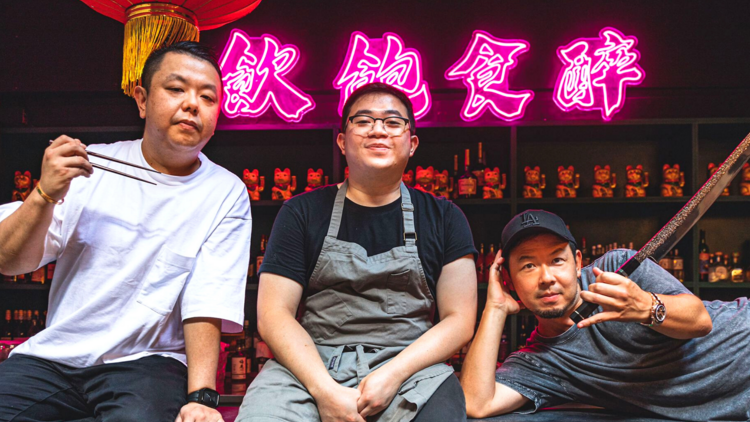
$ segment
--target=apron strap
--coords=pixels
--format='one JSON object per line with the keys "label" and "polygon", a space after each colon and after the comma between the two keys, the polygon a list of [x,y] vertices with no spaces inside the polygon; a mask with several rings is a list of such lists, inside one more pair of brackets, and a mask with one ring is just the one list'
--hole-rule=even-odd
{"label": "apron strap", "polygon": [[342,219],[343,211],[348,185],[348,179],[346,179],[340,187],[335,200],[328,231],[327,233],[327,237],[337,238],[341,223]]}
{"label": "apron strap", "polygon": [[[412,203],[410,194],[405,184],[402,182],[400,186],[402,204],[401,204],[404,228],[404,242],[406,246],[415,246],[417,238],[415,226],[414,207]],[[327,237],[337,238],[342,220],[343,211],[348,185],[348,179],[343,182],[337,193],[327,234]]]}
{"label": "apron strap", "polygon": [[415,228],[414,207],[412,203],[410,194],[405,184],[402,182],[400,186],[402,202],[401,206],[402,210],[404,229],[404,241],[406,246],[415,246],[416,244],[417,236]]}

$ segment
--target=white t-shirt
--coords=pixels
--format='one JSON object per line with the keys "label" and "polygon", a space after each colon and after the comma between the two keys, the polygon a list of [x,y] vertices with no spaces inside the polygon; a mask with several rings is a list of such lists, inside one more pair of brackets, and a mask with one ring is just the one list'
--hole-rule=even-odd
{"label": "white t-shirt", "polygon": [[[63,204],[55,207],[54,216],[47,237],[42,265],[58,260],[50,291],[47,328],[16,348],[14,353],[33,356],[80,368],[104,363],[128,361],[151,355],[171,357],[186,363],[182,320],[197,317],[220,318],[224,332],[240,332],[242,328],[252,220],[249,199],[244,185],[238,177],[212,162],[201,152],[199,169],[189,176],[173,176],[153,173],[93,157],[91,161],[155,182],[155,186],[97,169],[89,179],[81,177],[74,179]],[[89,150],[147,167],[141,148],[142,139],[105,145],[89,145]],[[0,220],[6,218],[22,204],[16,202],[0,206]]]}

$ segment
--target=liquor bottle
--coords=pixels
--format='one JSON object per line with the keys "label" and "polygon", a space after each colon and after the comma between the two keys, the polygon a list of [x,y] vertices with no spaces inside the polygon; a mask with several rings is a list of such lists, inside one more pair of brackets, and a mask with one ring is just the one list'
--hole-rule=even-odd
{"label": "liquor bottle", "polygon": [[454,199],[458,198],[458,190],[459,192],[458,185],[459,176],[458,169],[458,155],[454,155],[453,178],[452,176],[453,190],[451,194],[452,199]]}
{"label": "liquor bottle", "polygon": [[494,244],[490,244],[489,252],[484,256],[484,281],[482,282],[489,283],[490,271],[495,259],[496,253]]}
{"label": "liquor bottle", "polygon": [[478,142],[478,158],[474,165],[473,165],[471,170],[477,180],[477,190],[481,190],[484,185],[484,164],[483,147],[482,142]]}
{"label": "liquor bottle", "polygon": [[44,284],[47,282],[46,277],[46,266],[42,266],[36,270],[31,273],[30,278],[31,283],[38,284]]}
{"label": "liquor bottle", "polygon": [[680,281],[684,283],[684,260],[679,254],[678,250],[676,248],[672,257],[672,269],[674,277]]}
{"label": "liquor bottle", "polygon": [[699,258],[699,269],[700,281],[704,282],[708,281],[709,257],[710,259],[709,249],[707,245],[705,236],[706,234],[705,230],[700,230]]}
{"label": "liquor bottle", "polygon": [[480,246],[479,253],[475,263],[477,278],[477,283],[484,283],[484,255],[485,257],[484,248],[483,242]]}
{"label": "liquor bottle", "polygon": [[498,362],[503,362],[509,356],[510,352],[510,344],[508,341],[507,333],[503,333],[501,339],[500,346],[498,352]]}
{"label": "liquor bottle", "polygon": [[581,250],[582,258],[582,266],[584,267],[590,265],[592,260],[591,261],[591,256],[589,250],[587,246],[586,238],[584,236],[581,240],[581,244],[582,246]]}
{"label": "liquor bottle", "polygon": [[14,319],[16,320],[14,328],[13,337],[15,339],[22,338],[26,338],[27,334],[25,330],[26,327],[24,319],[24,310],[15,310],[14,313]]}
{"label": "liquor bottle", "polygon": [[458,184],[459,198],[474,198],[477,194],[477,189],[478,181],[475,175],[471,172],[470,163],[470,149],[465,149],[465,172],[458,178]]}
{"label": "liquor bottle", "polygon": [[729,280],[729,274],[728,269],[724,262],[724,253],[717,251],[715,255],[715,273],[716,281],[721,282]]}
{"label": "liquor bottle", "polygon": [[238,343],[236,351],[231,358],[231,378],[233,381],[238,380],[246,381],[246,357],[244,351],[244,345]]}
{"label": "liquor bottle", "polygon": [[739,262],[739,252],[734,252],[732,256],[732,264],[730,272],[730,280],[735,283],[740,283],[744,281],[744,273],[742,268]]}
{"label": "liquor bottle", "polygon": [[708,261],[708,282],[711,283],[715,283],[719,281],[719,277],[716,273],[716,254],[709,254]]}
{"label": "liquor bottle", "polygon": [[673,267],[672,269],[673,263],[672,258],[671,253],[667,253],[664,257],[659,260],[658,264],[665,270],[671,274],[673,274]]}
{"label": "liquor bottle", "polygon": [[56,261],[52,262],[47,265],[47,274],[46,278],[48,283],[52,281],[56,267]]}
{"label": "liquor bottle", "polygon": [[255,269],[257,273],[259,271],[265,255],[267,240],[267,236],[262,234],[260,242],[260,249],[258,254],[256,258],[256,262]]}

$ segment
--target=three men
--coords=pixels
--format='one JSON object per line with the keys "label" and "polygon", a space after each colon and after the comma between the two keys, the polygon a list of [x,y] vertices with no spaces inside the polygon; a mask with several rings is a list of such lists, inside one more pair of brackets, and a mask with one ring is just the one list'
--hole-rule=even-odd
{"label": "three men", "polygon": [[[650,260],[645,261],[628,279],[616,274],[617,268],[635,253],[628,250],[616,250],[608,253],[586,268],[581,268],[581,253],[561,218],[545,211],[529,210],[513,218],[502,232],[503,250],[499,253],[491,270],[487,302],[480,325],[463,367],[461,382],[467,398],[467,410],[470,416],[480,417],[517,411],[528,412],[571,401],[599,406],[622,412],[691,421],[722,420],[748,420],[750,415],[750,369],[748,350],[750,343],[750,307],[745,297],[732,302],[702,302],[666,271]],[[522,304],[537,316],[539,324],[523,349],[511,355],[495,373],[495,365],[501,334],[507,315],[518,313]],[[583,300],[601,305],[601,311],[575,325],[569,317]],[[520,303],[511,298],[510,289],[517,293]]]}
{"label": "three men", "polygon": [[[80,140],[61,135],[46,149],[38,188],[23,202],[0,206],[0,272],[7,274],[26,273],[57,259],[56,275],[50,293],[47,328],[17,348],[0,369],[0,421],[176,421],[216,422],[222,419],[209,399],[216,398],[215,381],[221,327],[230,332],[242,331],[245,283],[251,230],[250,204],[243,183],[234,175],[210,161],[201,151],[214,133],[222,97],[221,70],[207,49],[198,43],[184,42],[154,52],[144,66],[142,86],[136,88],[135,97],[145,127],[142,140],[84,146]],[[105,165],[154,182],[155,186],[92,168],[87,150],[157,170],[159,174],[110,162]]]}
{"label": "three men", "polygon": [[[249,388],[236,421],[362,421],[460,421],[466,418],[462,391],[449,366],[442,363],[471,339],[476,316],[476,279],[473,258],[475,250],[467,220],[454,204],[404,186],[401,180],[406,164],[419,145],[411,102],[404,93],[386,84],[372,83],[355,90],[345,104],[337,142],[349,165],[349,178],[343,183],[322,188],[287,200],[277,216],[262,265],[258,301],[258,329],[277,359],[267,363]],[[441,321],[433,326],[433,316],[437,304]],[[299,306],[300,320],[295,319]]]}

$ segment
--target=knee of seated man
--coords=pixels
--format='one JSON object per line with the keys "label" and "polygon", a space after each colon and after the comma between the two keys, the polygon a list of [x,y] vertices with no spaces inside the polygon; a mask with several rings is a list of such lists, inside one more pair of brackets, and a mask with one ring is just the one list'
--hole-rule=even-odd
{"label": "knee of seated man", "polygon": [[97,413],[101,413],[101,422],[173,422],[179,413],[184,403],[176,402],[158,402],[146,400],[142,398],[134,396],[127,396],[127,398],[122,398],[115,403],[104,408],[97,408]]}

